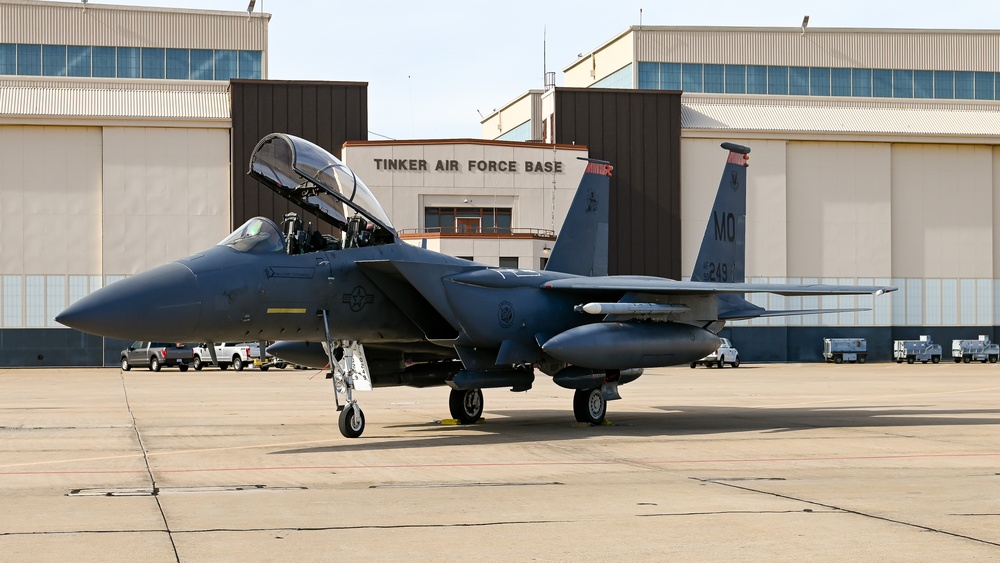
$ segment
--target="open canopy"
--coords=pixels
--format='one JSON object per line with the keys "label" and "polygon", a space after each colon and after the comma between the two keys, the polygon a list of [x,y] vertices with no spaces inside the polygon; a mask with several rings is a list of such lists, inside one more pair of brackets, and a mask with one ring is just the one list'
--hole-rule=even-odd
{"label": "open canopy", "polygon": [[394,234],[390,220],[373,194],[352,170],[331,154],[313,143],[291,135],[280,133],[274,133],[264,137],[256,146],[251,156],[249,174],[269,187],[278,194],[312,212],[341,229],[345,227],[351,214],[357,213]]}

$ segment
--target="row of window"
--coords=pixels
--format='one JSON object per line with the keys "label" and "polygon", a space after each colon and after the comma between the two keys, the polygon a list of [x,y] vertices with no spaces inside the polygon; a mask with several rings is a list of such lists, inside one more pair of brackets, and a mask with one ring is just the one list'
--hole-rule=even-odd
{"label": "row of window", "polygon": [[233,78],[260,79],[262,75],[262,51],[86,46],[64,45],[14,44],[0,44],[0,74],[4,75],[163,79],[188,80],[228,80]]}
{"label": "row of window", "polygon": [[429,232],[456,233],[511,233],[512,215],[511,208],[443,207],[426,207],[424,217],[424,227]]}
{"label": "row of window", "polygon": [[868,97],[899,98],[1000,100],[1000,73],[989,72],[887,69],[745,65],[639,62],[638,89],[669,90],[712,93]]}

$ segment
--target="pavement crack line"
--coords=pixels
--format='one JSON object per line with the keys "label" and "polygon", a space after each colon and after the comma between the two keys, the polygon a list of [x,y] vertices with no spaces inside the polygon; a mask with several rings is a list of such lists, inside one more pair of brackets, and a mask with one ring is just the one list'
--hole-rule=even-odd
{"label": "pavement crack line", "polygon": [[159,489],[157,485],[150,465],[148,453],[139,431],[136,419],[130,404],[124,372],[120,372],[122,386],[125,404],[132,422],[133,429],[141,450],[146,470],[149,477],[152,489],[152,496],[155,501],[163,522],[164,528],[170,542],[176,562],[180,563],[180,558],[175,541],[158,494]]}
{"label": "pavement crack line", "polygon": [[778,498],[800,502],[828,509],[909,527],[917,529],[941,534],[953,537],[1000,548],[1000,543],[923,525],[845,508],[783,494],[735,484],[730,482],[723,482],[712,480],[692,477],[695,481],[714,484],[754,493],[772,496]]}
{"label": "pavement crack line", "polygon": [[[171,530],[172,535],[216,533],[273,532],[378,530],[436,528],[492,527],[497,526],[555,524],[574,523],[567,520],[526,520],[524,521],[501,521],[470,523],[413,524],[377,525],[353,525],[309,527],[258,527],[236,528],[213,528],[182,530]],[[135,534],[162,533],[162,530],[152,529],[138,529],[136,530],[69,530],[47,531],[9,532],[0,532],[0,537],[11,536],[53,535],[94,534]]]}

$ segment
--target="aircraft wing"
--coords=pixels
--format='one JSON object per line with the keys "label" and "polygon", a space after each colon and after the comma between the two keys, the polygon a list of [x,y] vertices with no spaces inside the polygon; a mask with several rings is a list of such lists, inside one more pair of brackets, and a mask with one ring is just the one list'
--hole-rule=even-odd
{"label": "aircraft wing", "polygon": [[542,285],[543,289],[586,292],[632,292],[652,294],[682,294],[697,295],[759,293],[770,293],[788,296],[858,295],[868,294],[880,295],[899,289],[889,286],[836,285],[820,284],[724,283],[693,281],[680,281],[650,276],[601,276],[599,277],[576,277],[546,281]]}

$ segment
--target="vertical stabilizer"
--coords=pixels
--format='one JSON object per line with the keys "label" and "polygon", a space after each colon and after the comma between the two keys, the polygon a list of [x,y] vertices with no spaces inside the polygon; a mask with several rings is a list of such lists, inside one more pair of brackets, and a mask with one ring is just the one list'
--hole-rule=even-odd
{"label": "vertical stabilizer", "polygon": [[608,162],[591,159],[586,159],[588,163],[582,179],[544,270],[588,276],[601,276],[608,274],[608,235],[610,178],[612,167]]}
{"label": "vertical stabilizer", "polygon": [[750,148],[726,142],[721,144],[729,153],[695,266],[691,276],[692,281],[698,281],[732,283],[741,283],[745,281],[746,170],[748,163]]}

